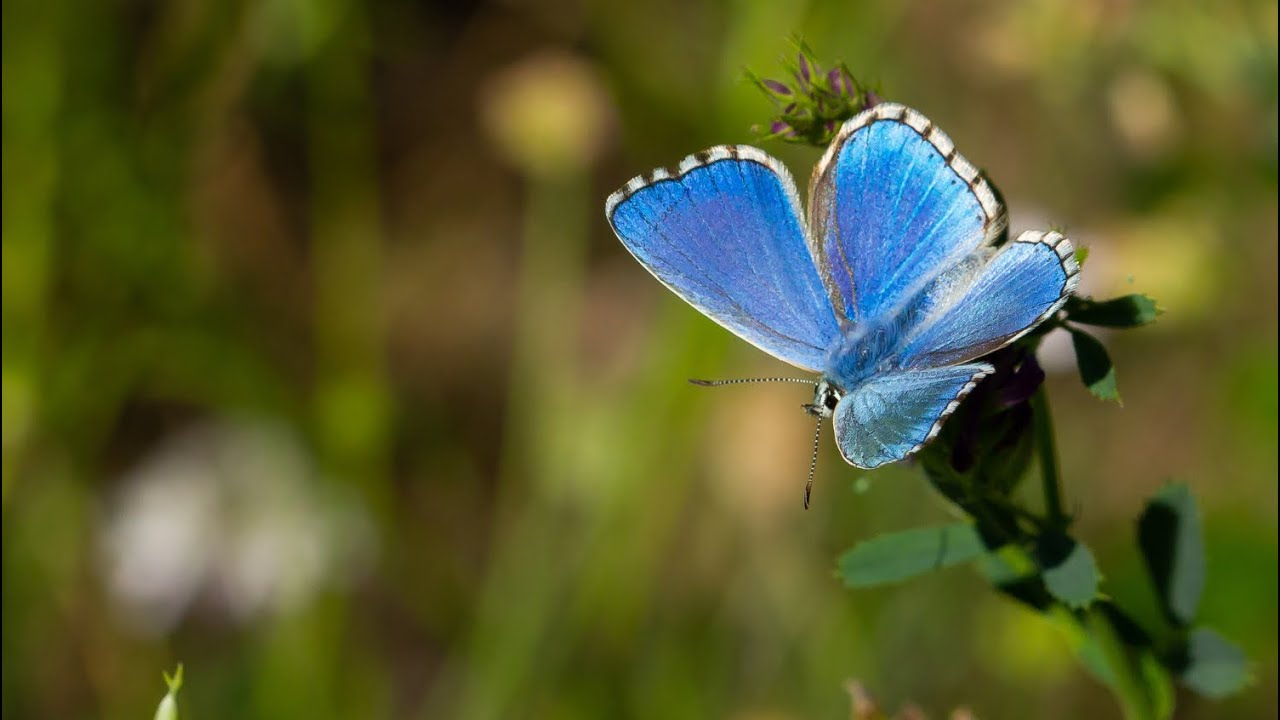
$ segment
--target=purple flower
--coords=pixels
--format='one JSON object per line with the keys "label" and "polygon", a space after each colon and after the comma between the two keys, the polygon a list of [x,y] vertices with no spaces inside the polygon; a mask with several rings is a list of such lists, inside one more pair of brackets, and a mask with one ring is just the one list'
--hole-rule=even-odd
{"label": "purple flower", "polygon": [[770,91],[780,96],[790,96],[793,94],[791,89],[782,82],[770,79],[763,79],[759,82]]}
{"label": "purple flower", "polygon": [[838,68],[835,68],[827,72],[827,83],[832,92],[838,94],[842,94],[842,74]]}
{"label": "purple flower", "polygon": [[782,137],[789,140],[803,141],[817,145],[826,143],[839,128],[841,123],[864,109],[864,90],[843,63],[825,71],[802,44],[798,44],[798,50],[791,68],[791,78],[785,81],[766,79],[749,72],[749,77],[781,110],[768,125],[771,138]]}
{"label": "purple flower", "polygon": [[1020,438],[1031,429],[1032,411],[1029,401],[1044,380],[1045,375],[1033,353],[1015,344],[985,357],[995,368],[995,372],[981,383],[964,401],[953,419],[950,462],[955,471],[963,473],[971,469],[977,461],[979,451],[992,457],[1002,452],[1008,452],[1017,445]]}
{"label": "purple flower", "polygon": [[1045,374],[1033,354],[1027,354],[1017,368],[1008,374],[996,390],[994,400],[997,405],[1002,408],[1009,408],[1029,400],[1045,379]]}
{"label": "purple flower", "polygon": [[809,62],[806,58],[803,53],[798,55],[798,69],[797,78],[803,91],[807,91],[811,84],[812,80],[812,70]]}
{"label": "purple flower", "polygon": [[777,119],[776,121],[772,122],[769,129],[770,134],[780,134],[787,138],[796,138],[797,134],[794,128],[786,122]]}

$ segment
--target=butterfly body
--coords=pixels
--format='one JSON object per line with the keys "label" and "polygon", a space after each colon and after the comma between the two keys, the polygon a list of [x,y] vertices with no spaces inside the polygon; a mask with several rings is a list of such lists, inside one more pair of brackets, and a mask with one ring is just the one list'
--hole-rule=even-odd
{"label": "butterfly body", "polygon": [[687,158],[676,168],[659,170],[634,179],[608,199],[605,212],[616,234],[642,265],[683,299],[740,337],[794,366],[820,374],[808,412],[832,420],[842,457],[855,466],[870,468],[903,459],[931,440],[962,398],[992,369],[979,358],[1017,339],[1058,310],[1077,285],[1078,268],[1069,241],[1056,233],[1029,232],[1002,246],[1006,213],[979,172],[957,153],[950,139],[919,113],[899,105],[883,103],[846,122],[813,172],[806,212],[786,167],[763,152],[746,146],[720,146]]}

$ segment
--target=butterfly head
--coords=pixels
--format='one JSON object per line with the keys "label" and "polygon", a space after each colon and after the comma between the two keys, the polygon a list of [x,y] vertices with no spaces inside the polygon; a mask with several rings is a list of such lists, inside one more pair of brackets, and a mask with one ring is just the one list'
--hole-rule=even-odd
{"label": "butterfly head", "polygon": [[842,389],[824,378],[817,383],[813,402],[802,406],[807,413],[813,416],[821,418],[830,418],[843,395]]}

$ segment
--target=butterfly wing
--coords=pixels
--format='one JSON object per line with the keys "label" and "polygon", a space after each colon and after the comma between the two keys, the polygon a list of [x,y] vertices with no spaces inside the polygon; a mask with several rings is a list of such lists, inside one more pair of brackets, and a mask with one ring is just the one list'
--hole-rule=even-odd
{"label": "butterfly wing", "polygon": [[844,459],[852,465],[868,469],[903,459],[917,451],[937,434],[943,422],[955,409],[962,398],[972,390],[980,379],[993,371],[992,366],[985,364],[967,364],[948,367],[885,373],[874,376],[843,396],[835,409],[833,421],[837,444]]}
{"label": "butterfly wing", "polygon": [[1007,222],[1004,209],[976,168],[957,153],[951,140],[922,114],[900,105],[885,103],[869,109],[845,123],[812,175],[808,210],[813,254],[834,305],[844,320],[854,323],[889,316],[917,293],[922,285],[962,258],[1001,235]]}
{"label": "butterfly wing", "polygon": [[903,365],[909,367],[934,367],[966,362],[987,354],[1017,339],[1059,310],[1078,284],[1079,268],[1070,241],[1057,232],[1026,232],[1003,247],[966,277],[950,278],[944,275],[928,293],[936,295],[932,310],[917,332],[907,340],[901,354]]}
{"label": "butterfly wing", "polygon": [[661,169],[634,179],[607,199],[606,215],[617,236],[638,261],[670,289],[707,316],[765,352],[801,368],[816,371],[823,369],[826,351],[840,333],[835,314],[809,251],[795,183],[782,165],[759,149],[741,146],[720,146],[685,159],[676,170]]}

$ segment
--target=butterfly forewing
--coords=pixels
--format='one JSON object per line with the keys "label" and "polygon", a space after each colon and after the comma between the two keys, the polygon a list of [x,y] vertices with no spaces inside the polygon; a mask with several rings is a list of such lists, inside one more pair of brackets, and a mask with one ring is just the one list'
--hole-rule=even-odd
{"label": "butterfly forewing", "polygon": [[924,283],[998,235],[1005,225],[1004,210],[976,169],[957,153],[949,138],[919,113],[897,104],[881,104],[847,121],[815,170],[811,183],[809,205],[812,251],[836,307],[849,322],[866,322],[884,318],[909,301]]}
{"label": "butterfly forewing", "polygon": [[659,171],[636,179],[609,198],[605,212],[617,236],[639,261],[674,292],[709,317],[761,349],[800,368],[821,371],[827,349],[840,333],[835,315],[808,249],[794,181],[778,162],[757,149],[737,146],[716,148],[686,159],[677,169]]}

